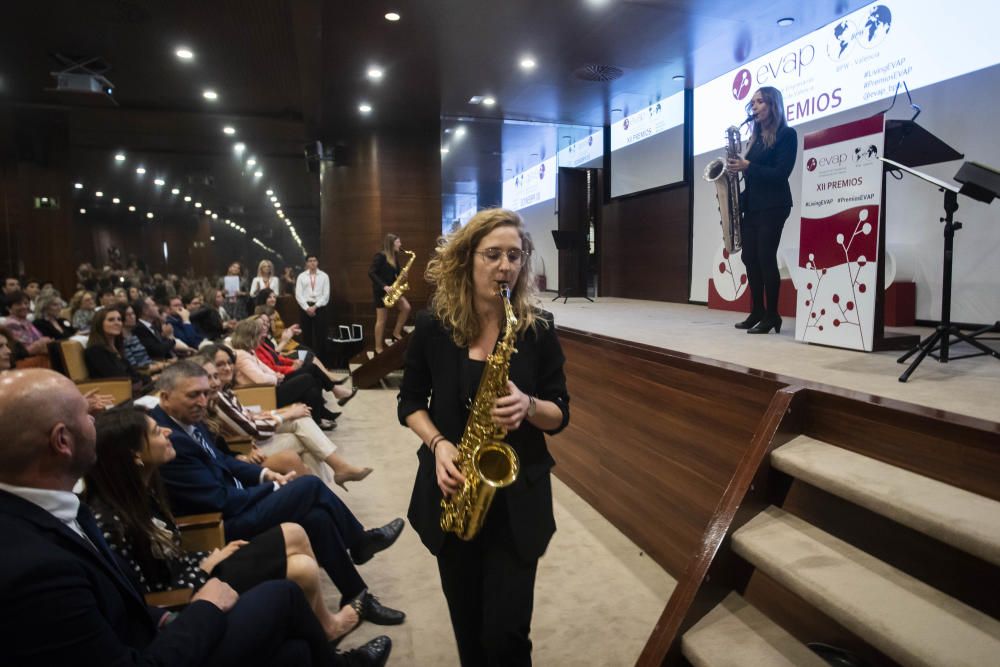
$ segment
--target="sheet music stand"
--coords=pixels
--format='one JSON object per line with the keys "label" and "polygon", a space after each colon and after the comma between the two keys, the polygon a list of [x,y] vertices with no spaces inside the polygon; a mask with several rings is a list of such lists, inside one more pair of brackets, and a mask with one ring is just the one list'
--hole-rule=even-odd
{"label": "sheet music stand", "polygon": [[[965,163],[959,173],[971,183],[961,188],[886,158],[878,158],[895,169],[909,173],[943,191],[945,216],[939,220],[944,223],[944,246],[942,300],[941,320],[934,333],[927,337],[898,359],[898,363],[904,363],[916,353],[916,358],[899,377],[899,382],[906,382],[925,357],[930,356],[942,363],[955,359],[988,355],[1000,360],[1000,353],[960,331],[951,321],[951,301],[954,246],[954,233],[962,228],[962,223],[954,221],[953,216],[958,207],[958,193],[989,203],[996,195],[996,191],[990,191],[991,181],[973,169],[965,170],[970,164],[981,170],[987,171],[972,163]],[[980,352],[955,357],[950,355],[951,337],[976,347]],[[1000,190],[1000,180],[992,185]]]}
{"label": "sheet music stand", "polygon": [[[577,256],[578,261],[586,261],[578,257],[582,250],[587,247],[587,240],[584,233],[571,230],[551,230],[553,238],[557,250],[569,252]],[[586,293],[586,279],[583,286],[576,285],[564,286],[561,282],[556,296],[551,301],[555,301],[563,297],[565,305],[570,297],[581,296],[591,302],[594,302]],[[575,273],[582,273],[586,277],[586,264],[583,270]]]}

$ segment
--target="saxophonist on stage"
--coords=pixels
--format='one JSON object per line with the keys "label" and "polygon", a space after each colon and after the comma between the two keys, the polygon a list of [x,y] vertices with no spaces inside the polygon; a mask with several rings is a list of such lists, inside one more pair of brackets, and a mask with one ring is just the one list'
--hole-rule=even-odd
{"label": "saxophonist on stage", "polygon": [[727,167],[731,174],[743,172],[744,188],[740,204],[743,217],[741,226],[742,258],[745,265],[752,299],[752,309],[748,318],[734,326],[753,334],[780,333],[782,323],[778,310],[780,279],[776,255],[784,224],[791,211],[792,199],[788,180],[795,163],[798,145],[796,131],[787,125],[782,94],[775,87],[762,87],[755,92],[747,106],[747,114],[752,117],[752,131],[745,156],[728,159]]}
{"label": "saxophonist on stage", "polygon": [[[399,259],[402,243],[398,236],[390,233],[384,239],[383,249],[375,254],[368,274],[373,286],[373,296],[376,312],[376,319],[374,330],[376,354],[381,353],[384,347],[385,328],[390,306],[385,305],[385,298],[391,293],[393,285],[402,272]],[[402,336],[404,326],[408,318],[411,307],[405,296],[399,296],[396,306],[398,306],[398,312],[393,334],[394,341],[399,340]]]}
{"label": "saxophonist on stage", "polygon": [[[554,463],[546,447],[545,434],[556,434],[568,425],[569,413],[562,352],[550,314],[537,308],[534,279],[529,261],[531,248],[520,216],[510,210],[482,210],[438,247],[426,270],[426,280],[437,287],[428,310],[420,313],[410,340],[398,403],[398,418],[422,440],[408,517],[425,546],[435,555],[463,667],[531,665],[530,627],[536,566],[555,530],[552,505],[550,471]],[[444,505],[463,495],[470,469],[460,470],[454,462],[461,458],[458,447],[487,431],[502,437],[516,453],[513,484],[496,490],[481,529],[470,538],[442,530]],[[477,409],[487,400],[488,410]],[[486,423],[475,423],[479,414]]]}

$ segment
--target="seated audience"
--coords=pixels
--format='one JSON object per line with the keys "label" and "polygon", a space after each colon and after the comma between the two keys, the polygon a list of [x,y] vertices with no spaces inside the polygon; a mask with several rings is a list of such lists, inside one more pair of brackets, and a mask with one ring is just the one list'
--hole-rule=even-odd
{"label": "seated audience", "polygon": [[238,324],[230,339],[231,344],[236,356],[236,386],[251,384],[266,384],[275,386],[278,407],[284,407],[296,403],[304,403],[311,409],[311,417],[325,430],[333,428],[333,422],[340,415],[326,409],[321,387],[311,375],[303,374],[287,378],[266,366],[255,354],[261,335],[261,325],[254,319],[245,319]]}
{"label": "seated audience", "polygon": [[133,306],[125,304],[118,304],[116,308],[122,316],[123,324],[123,351],[126,361],[134,368],[145,374],[155,375],[168,365],[169,361],[153,361],[146,349],[135,334],[135,328],[139,325]]}
{"label": "seated audience", "polygon": [[226,540],[249,539],[282,522],[296,522],[305,529],[319,562],[341,593],[341,606],[358,597],[361,603],[357,606],[361,619],[380,624],[401,624],[406,616],[402,612],[382,606],[370,592],[355,566],[367,562],[377,553],[392,545],[404,527],[403,519],[396,519],[381,528],[366,530],[337,496],[316,477],[290,478],[254,464],[245,463],[225,454],[211,444],[210,434],[203,424],[211,391],[208,377],[203,368],[189,361],[181,361],[164,370],[159,382],[159,406],[150,413],[160,426],[171,429],[170,439],[177,454],[175,459],[161,468],[172,509],[179,513],[222,512]]}
{"label": "seated audience", "polygon": [[160,466],[172,460],[176,454],[168,438],[170,431],[157,425],[144,411],[134,408],[120,408],[100,414],[95,420],[97,461],[85,477],[85,499],[110,547],[125,562],[145,594],[180,588],[200,589],[212,576],[220,579],[241,594],[258,584],[271,579],[290,579],[301,586],[329,639],[337,639],[355,627],[359,621],[356,611],[348,605],[334,615],[326,608],[321,596],[318,565],[304,530],[297,524],[283,522],[249,541],[235,541],[211,552],[188,552],[183,549],[180,534],[167,502],[158,471]]}
{"label": "seated audience", "polygon": [[36,303],[41,291],[39,280],[32,278],[26,278],[23,291],[27,294],[30,300],[30,318],[32,319],[36,312]]}
{"label": "seated audience", "polygon": [[142,374],[128,362],[124,355],[123,331],[124,327],[121,313],[118,309],[109,307],[98,311],[94,318],[84,354],[86,365],[91,379],[128,377],[132,382],[133,395],[141,395],[151,387],[151,380]]}
{"label": "seated audience", "polygon": [[148,606],[105,541],[88,507],[71,492],[75,483],[95,463],[95,429],[86,402],[70,380],[49,370],[11,371],[0,385],[0,529],[4,538],[0,545],[0,620],[4,641],[4,663],[15,665],[173,665],[250,667],[256,665],[384,665],[392,643],[384,636],[346,654],[335,653],[299,586],[290,581],[268,581],[240,595],[217,578],[209,579],[179,614]]}
{"label": "seated audience", "polygon": [[181,297],[175,296],[169,299],[168,305],[169,311],[165,319],[166,323],[170,324],[177,338],[181,340],[189,347],[193,349],[197,349],[203,339],[197,332],[190,322],[190,312],[184,305]]}
{"label": "seated audience", "polygon": [[89,331],[96,307],[96,298],[93,292],[82,290],[74,295],[70,302],[70,320],[72,325],[79,333],[87,333]]}
{"label": "seated audience", "polygon": [[98,291],[97,299],[98,297],[98,306],[97,310],[102,310],[113,306],[116,302],[116,296],[114,290],[110,288],[103,288]]}
{"label": "seated audience", "polygon": [[309,407],[300,402],[269,412],[250,412],[243,406],[233,390],[235,355],[228,347],[216,345],[202,347],[200,355],[212,360],[217,371],[220,384],[215,403],[215,411],[221,427],[221,436],[252,437],[256,447],[266,456],[289,448],[330,468],[333,472],[334,482],[346,490],[346,482],[364,480],[372,471],[371,467],[360,468],[349,463],[335,453],[337,448],[311,419]]}
{"label": "seated audience", "polygon": [[61,317],[61,313],[66,304],[56,292],[51,292],[38,297],[36,304],[35,317],[33,321],[34,326],[44,335],[54,340],[66,340],[75,334],[76,330],[69,321]]}
{"label": "seated audience", "polygon": [[204,307],[191,312],[191,323],[196,331],[202,338],[202,343],[200,347],[208,343],[221,342],[226,334],[225,327],[218,310],[212,308]]}
{"label": "seated audience", "polygon": [[[272,335],[278,342],[277,350],[284,354],[293,354],[301,345],[292,337],[301,334],[301,328],[296,324],[286,328],[280,314],[276,309],[277,299],[276,293],[268,289],[262,289],[255,298],[255,305],[257,309],[266,306],[271,310],[265,310],[271,318]],[[292,331],[286,335],[286,330]],[[255,309],[255,313],[260,312]]]}
{"label": "seated audience", "polygon": [[3,287],[3,292],[0,296],[0,316],[6,317],[9,313],[8,305],[9,307],[8,299],[13,293],[21,291],[20,281],[18,277],[13,275],[5,277]]}
{"label": "seated audience", "polygon": [[11,333],[3,327],[0,327],[0,372],[13,369],[14,359],[14,353],[11,342],[14,340]]}
{"label": "seated audience", "polygon": [[235,328],[237,321],[225,308],[225,292],[220,289],[212,289],[207,292],[206,303],[208,307],[218,312],[225,330],[230,331]]}
{"label": "seated audience", "polygon": [[146,297],[134,303],[133,308],[139,321],[134,329],[134,333],[153,360],[166,360],[175,358],[176,340],[171,336],[172,330],[162,325],[156,305],[151,297]]}
{"label": "seated audience", "polygon": [[6,320],[5,325],[7,329],[24,348],[29,356],[48,356],[48,345],[52,340],[41,333],[27,317],[29,313],[30,299],[26,293],[17,291],[8,296],[9,315]]}

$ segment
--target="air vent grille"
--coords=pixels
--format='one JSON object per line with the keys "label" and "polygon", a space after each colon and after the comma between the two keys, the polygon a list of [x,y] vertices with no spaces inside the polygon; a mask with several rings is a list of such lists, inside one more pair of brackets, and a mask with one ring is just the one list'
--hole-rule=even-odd
{"label": "air vent grille", "polygon": [[625,73],[622,69],[611,65],[595,64],[587,64],[576,69],[573,74],[575,78],[585,81],[598,82],[606,82],[615,80],[621,77]]}

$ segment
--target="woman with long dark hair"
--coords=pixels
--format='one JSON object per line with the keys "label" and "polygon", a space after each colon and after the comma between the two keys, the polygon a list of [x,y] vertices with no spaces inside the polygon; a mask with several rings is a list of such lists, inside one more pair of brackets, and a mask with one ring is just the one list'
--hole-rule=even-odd
{"label": "woman with long dark hair", "polygon": [[87,346],[83,354],[89,375],[93,378],[127,377],[131,379],[134,396],[144,393],[153,385],[151,379],[143,374],[126,359],[124,344],[124,322],[121,311],[116,308],[109,307],[96,312],[92,321]]}
{"label": "woman with long dark hair", "polygon": [[319,569],[307,535],[299,524],[283,523],[248,541],[237,540],[211,552],[186,552],[181,545],[180,534],[167,502],[157,469],[177,456],[169,440],[169,429],[162,428],[142,411],[134,408],[117,408],[98,415],[95,421],[97,462],[85,476],[85,500],[92,509],[108,544],[130,565],[133,577],[146,593],[178,588],[199,589],[211,577],[220,578],[241,594],[264,580],[288,578],[301,586],[329,639],[338,639],[357,626],[359,619],[356,611],[348,605],[333,615],[323,603],[319,582]]}
{"label": "woman with long dark hair", "polygon": [[[376,311],[376,321],[374,329],[376,355],[383,350],[385,329],[389,310],[384,304],[383,299],[389,292],[392,285],[402,270],[399,254],[403,244],[398,236],[390,233],[384,239],[383,249],[375,254],[368,274],[373,286],[373,298]],[[393,331],[393,340],[402,338],[403,329],[411,309],[410,305],[405,296],[401,296],[396,305],[398,313]]]}
{"label": "woman with long dark hair", "polygon": [[[407,352],[404,376],[398,399],[398,416],[423,442],[418,451],[419,465],[407,515],[426,547],[436,556],[462,666],[531,664],[530,629],[536,566],[555,530],[549,469],[555,464],[547,449],[544,435],[560,432],[569,421],[568,397],[563,369],[564,358],[550,314],[539,309],[529,258],[531,247],[520,216],[510,210],[494,209],[481,211],[437,249],[426,270],[426,280],[436,287],[429,312],[419,313]],[[515,317],[514,348],[504,395],[485,395],[483,400],[492,401],[491,424],[475,424],[475,431],[502,427],[520,462],[520,474],[510,486],[497,491],[482,529],[469,542],[441,529],[441,501],[462,489],[468,471],[455,466],[460,442],[484,372],[490,371],[488,359],[506,333],[507,323],[500,285],[510,286],[510,301]]]}
{"label": "woman with long dark hair", "polygon": [[744,187],[741,197],[741,211],[742,259],[745,265],[752,298],[752,309],[748,318],[734,326],[753,334],[766,334],[772,329],[779,334],[782,322],[778,310],[780,279],[776,255],[783,227],[791,211],[792,197],[788,180],[795,163],[798,144],[796,131],[787,125],[782,94],[777,88],[767,86],[756,91],[747,106],[747,113],[753,118],[751,136],[745,156],[728,160],[727,167],[731,174],[743,173]]}

